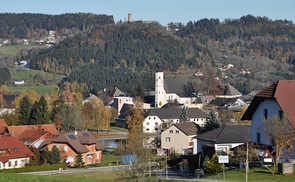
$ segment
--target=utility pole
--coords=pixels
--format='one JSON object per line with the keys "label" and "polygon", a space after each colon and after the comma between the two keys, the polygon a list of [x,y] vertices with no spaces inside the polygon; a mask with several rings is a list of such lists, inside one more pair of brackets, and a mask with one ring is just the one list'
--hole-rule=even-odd
{"label": "utility pole", "polygon": [[249,153],[248,148],[248,141],[247,143],[246,156],[246,182],[248,182],[248,173],[249,169],[248,160],[248,151]]}
{"label": "utility pole", "polygon": [[166,180],[168,180],[168,173],[167,162],[168,154],[166,157]]}

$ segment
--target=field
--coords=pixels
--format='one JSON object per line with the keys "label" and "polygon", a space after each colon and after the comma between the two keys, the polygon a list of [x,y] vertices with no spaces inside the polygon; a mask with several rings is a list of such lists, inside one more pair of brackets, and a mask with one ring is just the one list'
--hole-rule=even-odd
{"label": "field", "polygon": [[2,58],[8,55],[12,55],[22,50],[27,50],[31,49],[35,47],[43,47],[47,45],[41,45],[35,44],[29,45],[31,44],[24,44],[22,45],[18,45],[8,46],[0,47],[0,58]]}
{"label": "field", "polygon": [[20,85],[16,86],[8,87],[8,90],[13,93],[18,92],[27,92],[31,90],[36,90],[36,92],[41,93],[49,93],[53,90],[58,88],[59,87],[55,85],[51,86],[41,85],[43,86],[29,86],[23,85]]}
{"label": "field", "polygon": [[[53,90],[58,88],[57,84],[55,85],[47,85],[34,83],[32,79],[32,76],[39,73],[41,71],[26,69],[20,69],[13,68],[15,69],[10,69],[12,79],[15,80],[25,80],[23,81],[27,84],[22,85],[18,85],[8,86],[8,88],[12,93],[19,92],[27,92],[31,90],[35,90],[39,93],[49,93]],[[49,73],[45,73],[46,77],[56,79],[58,83],[63,77],[63,75],[57,75]]]}

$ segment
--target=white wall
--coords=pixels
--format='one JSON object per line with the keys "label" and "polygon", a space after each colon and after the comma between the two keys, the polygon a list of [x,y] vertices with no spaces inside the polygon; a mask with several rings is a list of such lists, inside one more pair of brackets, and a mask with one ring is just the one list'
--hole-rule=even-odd
{"label": "white wall", "polygon": [[268,138],[265,133],[262,123],[263,123],[264,113],[264,109],[266,109],[268,110],[268,114],[267,118],[270,118],[274,116],[274,115],[278,115],[281,110],[281,109],[277,103],[276,101],[272,100],[264,100],[266,101],[262,101],[254,113],[252,117],[251,128],[251,141],[256,142],[257,142],[257,133],[260,133],[260,143],[265,144],[270,144],[270,142],[268,139]]}
{"label": "white wall", "polygon": [[[17,168],[24,167],[26,163],[30,162],[29,161],[29,158],[20,158],[16,159],[10,159],[8,162],[4,163],[0,162],[0,170],[3,169],[8,169]],[[17,161],[17,165],[14,164],[16,164],[15,161]],[[10,165],[9,167],[9,163],[10,161]]]}
{"label": "white wall", "polygon": [[[151,133],[160,132],[161,130],[162,120],[157,116],[147,116],[145,119],[144,123],[143,121],[143,132],[146,133]],[[155,129],[157,126],[158,130]]]}

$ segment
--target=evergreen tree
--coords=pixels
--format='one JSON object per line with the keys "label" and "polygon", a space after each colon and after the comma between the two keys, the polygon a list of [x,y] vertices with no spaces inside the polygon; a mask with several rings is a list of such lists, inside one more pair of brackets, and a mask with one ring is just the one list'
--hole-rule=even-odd
{"label": "evergreen tree", "polygon": [[64,109],[65,105],[65,104],[63,99],[56,99],[58,100],[54,100],[52,106],[52,111],[50,113],[50,120],[53,121],[55,116],[56,115],[60,113],[63,107]]}
{"label": "evergreen tree", "polygon": [[40,96],[42,97],[39,100],[39,102],[35,102],[35,103],[32,109],[31,118],[31,123],[34,124],[45,124],[49,123],[50,115],[49,116],[50,112],[49,114],[48,108],[47,101],[46,101],[44,96]]}
{"label": "evergreen tree", "polygon": [[60,162],[61,161],[61,157],[60,152],[57,146],[55,145],[54,145],[51,152],[52,153],[53,163],[54,164],[56,164]]}
{"label": "evergreen tree", "polygon": [[142,97],[144,97],[144,93],[145,91],[143,85],[140,83],[139,82],[136,88],[135,88],[133,92],[135,92],[132,94],[136,97],[144,98]]}
{"label": "evergreen tree", "polygon": [[188,112],[186,107],[183,107],[182,111],[180,116],[179,123],[187,122],[188,120]]}
{"label": "evergreen tree", "polygon": [[31,104],[28,96],[27,95],[23,97],[20,102],[19,113],[20,111],[19,118],[19,124],[22,125],[28,125],[30,124],[30,120],[31,114],[32,104]]}
{"label": "evergreen tree", "polygon": [[78,152],[77,157],[76,155],[75,166],[76,167],[80,168],[84,166],[85,162],[84,164],[83,158],[81,152]]}
{"label": "evergreen tree", "polygon": [[214,110],[210,110],[207,119],[206,117],[206,122],[203,128],[203,129],[205,132],[213,130],[219,128],[221,123],[216,114]]}
{"label": "evergreen tree", "polygon": [[49,152],[48,148],[44,148],[46,149],[42,151],[40,157],[40,161],[42,164],[46,164],[49,163],[48,157],[49,159],[50,157],[50,150]]}

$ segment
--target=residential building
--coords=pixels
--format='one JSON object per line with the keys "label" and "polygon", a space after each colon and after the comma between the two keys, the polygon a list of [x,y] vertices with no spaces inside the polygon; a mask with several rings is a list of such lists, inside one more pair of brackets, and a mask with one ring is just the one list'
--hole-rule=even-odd
{"label": "residential building", "polygon": [[241,93],[236,89],[228,83],[219,83],[218,87],[220,91],[220,93],[215,95],[216,99],[217,97],[222,98],[234,98],[241,97],[242,95],[242,93]]}
{"label": "residential building", "polygon": [[239,112],[241,111],[243,107],[247,106],[247,105],[242,99],[238,98],[223,98],[217,97],[208,104],[216,107],[214,108],[220,109],[224,109],[231,110],[235,112]]}
{"label": "residential building", "polygon": [[34,155],[28,147],[21,142],[15,138],[11,136],[1,136],[0,139],[0,170],[3,169],[8,169],[24,167],[26,163],[29,163],[30,157],[34,156]]}
{"label": "residential building", "polygon": [[161,148],[165,150],[166,150],[180,154],[192,154],[193,150],[193,143],[192,139],[197,135],[199,126],[196,123],[192,122],[184,122],[186,123],[181,123],[173,124],[173,125],[169,127],[161,133]]}
{"label": "residential building", "polygon": [[23,143],[28,146],[33,146],[37,148],[38,148],[41,143],[45,140],[49,138],[54,138],[58,136],[59,134],[54,124],[42,124],[38,125],[29,125],[7,126],[7,131],[9,132],[6,134],[14,137]]}
{"label": "residential building", "polygon": [[246,125],[227,125],[223,127],[221,127],[216,129],[196,136],[193,141],[194,141],[193,154],[197,154],[198,152],[202,152],[202,148],[207,145],[210,146],[214,146],[216,151],[219,155],[224,155],[229,154],[231,148],[238,146],[246,142],[250,141],[250,126]]}
{"label": "residential building", "polygon": [[[255,95],[254,98],[242,117],[241,120],[251,120],[251,141],[262,144],[270,145],[272,146],[273,144],[267,135],[264,128],[263,121],[267,119],[271,118],[275,116],[282,117],[286,117],[289,121],[294,122],[295,114],[294,110],[295,106],[295,80],[280,80],[272,84]],[[294,160],[295,156],[290,156]]]}
{"label": "residential building", "polygon": [[[183,112],[183,108],[167,108],[164,107],[160,108],[146,109],[144,115],[145,119],[143,122],[143,132],[146,133],[158,133],[165,129],[174,124],[179,123],[179,119],[182,112]],[[208,114],[202,110],[198,108],[186,108],[187,112],[187,122],[193,122],[198,125],[202,126],[205,124]],[[127,128],[126,121],[126,117],[131,114],[132,114],[129,109],[116,118],[116,126],[120,127]]]}
{"label": "residential building", "polygon": [[57,146],[60,151],[61,151],[63,160],[69,165],[74,165],[76,160],[76,157],[80,151],[81,155],[82,153],[82,157],[85,164],[89,164],[100,163],[102,162],[102,150],[106,147],[102,144],[94,137],[89,133],[85,131],[74,131],[76,132],[62,133],[58,136],[58,137],[50,139],[48,139],[44,141],[40,145],[39,149],[42,150],[46,148],[51,151],[53,147],[53,146]]}

